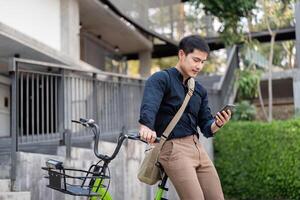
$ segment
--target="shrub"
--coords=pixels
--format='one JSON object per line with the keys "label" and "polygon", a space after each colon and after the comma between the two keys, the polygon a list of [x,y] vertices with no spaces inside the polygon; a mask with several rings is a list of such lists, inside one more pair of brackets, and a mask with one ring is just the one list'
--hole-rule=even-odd
{"label": "shrub", "polygon": [[222,184],[225,195],[227,199],[240,199],[244,200],[249,199],[253,200],[288,199],[300,199],[300,120],[280,121],[276,121],[272,123],[250,122],[231,122],[222,129],[215,138],[215,165],[218,171]]}
{"label": "shrub", "polygon": [[236,104],[235,112],[234,113],[232,117],[233,120],[237,120],[250,121],[255,119],[256,113],[256,109],[254,105],[251,105],[249,101],[245,101],[245,100]]}
{"label": "shrub", "polygon": [[236,71],[237,81],[236,83],[238,87],[238,98],[239,100],[244,99],[250,99],[254,98],[258,96],[258,86],[260,79],[260,72],[257,71],[249,68],[247,68],[243,70],[238,70]]}

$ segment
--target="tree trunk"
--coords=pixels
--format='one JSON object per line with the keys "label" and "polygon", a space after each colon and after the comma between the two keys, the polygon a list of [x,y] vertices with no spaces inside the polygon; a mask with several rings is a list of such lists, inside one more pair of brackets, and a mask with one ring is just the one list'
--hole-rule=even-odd
{"label": "tree trunk", "polygon": [[258,89],[257,87],[259,99],[260,104],[263,114],[264,117],[266,121],[268,121],[268,117],[266,112],[263,100],[260,86],[260,80],[258,83]]}
{"label": "tree trunk", "polygon": [[273,32],[271,32],[271,44],[270,48],[269,61],[268,66],[269,64],[268,77],[268,87],[269,101],[268,106],[269,110],[268,121],[270,122],[272,121],[273,109],[273,99],[272,82],[272,66],[274,51],[274,47],[276,34]]}
{"label": "tree trunk", "polygon": [[179,14],[178,29],[178,34],[179,38],[182,38],[184,35],[185,30],[184,29],[184,23],[185,15],[184,6],[185,5],[181,4],[179,5],[178,6],[179,10]]}
{"label": "tree trunk", "polygon": [[264,18],[269,32],[271,36],[270,51],[268,65],[269,66],[268,71],[268,95],[269,99],[268,106],[268,122],[270,122],[272,121],[273,105],[273,99],[272,82],[272,65],[273,61],[274,49],[275,39],[276,33],[273,32],[271,28],[268,16],[266,16],[267,10],[265,1],[263,1],[264,12],[265,12]]}
{"label": "tree trunk", "polygon": [[[264,117],[266,121],[268,121],[268,117],[266,111],[263,100],[260,86],[260,79],[258,82],[257,89],[258,93],[259,101],[263,114]],[[252,41],[251,33],[252,31],[252,26],[253,28],[251,19],[247,18],[248,26],[248,30],[249,28],[248,33],[249,31],[248,38],[249,41],[248,41],[251,45]],[[256,71],[256,68],[255,63],[253,66],[255,71]]]}

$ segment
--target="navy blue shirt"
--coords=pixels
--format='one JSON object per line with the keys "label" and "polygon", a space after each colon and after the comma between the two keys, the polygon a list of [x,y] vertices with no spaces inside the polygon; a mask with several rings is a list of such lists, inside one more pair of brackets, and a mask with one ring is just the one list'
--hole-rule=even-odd
{"label": "navy blue shirt", "polygon": [[[159,138],[166,128],[181,106],[188,91],[187,84],[183,84],[183,77],[179,71],[174,67],[153,74],[146,82],[141,106],[139,122],[144,125],[156,132]],[[208,106],[208,102],[207,91],[200,83],[196,82],[194,92],[183,114],[168,138],[179,138],[199,133],[197,131],[197,126],[199,126],[201,131],[205,137],[212,137],[211,124],[215,121]]]}

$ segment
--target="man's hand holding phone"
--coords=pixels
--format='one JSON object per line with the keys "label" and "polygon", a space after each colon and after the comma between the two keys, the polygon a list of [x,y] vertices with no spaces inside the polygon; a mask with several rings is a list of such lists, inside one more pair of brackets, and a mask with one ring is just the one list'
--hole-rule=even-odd
{"label": "man's hand holding phone", "polygon": [[221,111],[216,114],[215,119],[215,125],[219,128],[220,128],[226,124],[230,119],[235,106],[233,105],[226,105]]}

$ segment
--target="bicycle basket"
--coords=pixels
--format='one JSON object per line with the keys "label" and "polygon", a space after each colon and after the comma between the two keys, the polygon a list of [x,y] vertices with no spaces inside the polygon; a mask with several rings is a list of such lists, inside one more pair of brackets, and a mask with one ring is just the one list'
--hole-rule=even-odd
{"label": "bicycle basket", "polygon": [[107,192],[108,188],[104,183],[105,181],[108,182],[108,187],[109,185],[110,177],[104,174],[103,173],[102,167],[99,163],[91,165],[88,171],[83,170],[79,169],[75,169],[63,168],[62,162],[51,160],[47,160],[47,167],[41,167],[48,172],[48,176],[44,177],[49,179],[49,183],[48,187],[66,194],[77,196],[85,196],[90,197],[97,196],[103,198],[100,196],[105,196]]}

